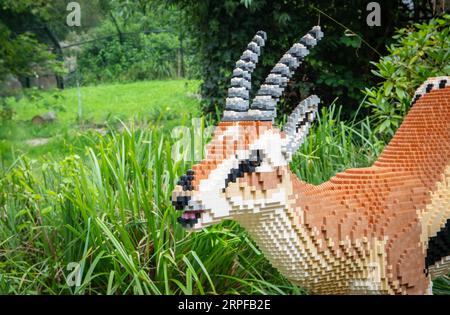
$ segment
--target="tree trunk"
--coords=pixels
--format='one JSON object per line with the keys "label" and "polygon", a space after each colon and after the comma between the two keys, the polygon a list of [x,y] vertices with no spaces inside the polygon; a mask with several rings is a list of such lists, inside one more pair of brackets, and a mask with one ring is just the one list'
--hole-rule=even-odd
{"label": "tree trunk", "polygon": [[183,39],[183,35],[184,34],[180,33],[179,40],[178,63],[178,77],[183,78],[185,77],[185,71],[184,58]]}
{"label": "tree trunk", "polygon": [[123,45],[124,41],[124,38],[123,33],[120,28],[116,18],[114,16],[112,12],[110,10],[109,14],[117,31],[119,39],[120,44]]}

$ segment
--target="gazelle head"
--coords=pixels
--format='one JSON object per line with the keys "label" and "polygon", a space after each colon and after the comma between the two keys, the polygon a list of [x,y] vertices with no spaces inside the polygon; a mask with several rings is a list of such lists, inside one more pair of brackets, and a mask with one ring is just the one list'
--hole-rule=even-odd
{"label": "gazelle head", "polygon": [[309,51],[324,36],[319,26],[315,26],[287,51],[271,71],[261,86],[250,104],[249,99],[249,92],[251,85],[251,75],[258,61],[261,49],[265,45],[266,35],[263,31],[257,32],[236,64],[232,77],[222,121],[216,128],[211,141],[208,145],[206,158],[190,170],[179,181],[172,194],[172,202],[176,209],[183,211],[178,220],[183,226],[197,230],[225,219],[239,220],[277,204],[286,204],[289,192],[289,183],[288,166],[293,154],[300,146],[306,136],[317,111],[319,100],[317,96],[313,95],[302,101],[289,117],[282,131],[272,124],[276,115],[276,105],[292,75]]}

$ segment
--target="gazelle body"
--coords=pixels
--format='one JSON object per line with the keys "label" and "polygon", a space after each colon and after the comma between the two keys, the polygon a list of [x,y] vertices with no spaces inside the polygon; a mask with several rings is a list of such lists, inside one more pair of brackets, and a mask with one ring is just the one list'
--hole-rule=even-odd
{"label": "gazelle body", "polygon": [[[195,166],[181,180],[173,193],[173,202],[176,208],[184,212],[178,221],[195,231],[228,218],[236,220],[246,229],[271,263],[292,282],[319,294],[431,294],[431,278],[444,274],[449,270],[450,258],[450,82],[448,77],[429,79],[416,93],[414,105],[390,143],[372,167],[347,170],[335,176],[327,182],[317,186],[303,182],[288,168],[291,158],[302,142],[317,110],[318,98],[313,96],[300,103],[289,119],[283,131],[273,125],[274,107],[290,74],[284,75],[281,69],[283,64],[292,72],[299,65],[288,59],[296,54],[291,49],[272,71],[256,96],[250,108],[242,88],[248,89],[249,75],[254,67],[246,67],[247,58],[237,64],[231,84],[243,86],[231,88],[223,121],[217,127],[207,150],[207,158]],[[297,52],[310,47],[312,35],[318,40],[322,37],[320,28],[316,27],[295,46]],[[264,46],[265,34],[260,33],[254,37],[254,46]],[[259,48],[251,50],[259,55]],[[297,59],[305,56],[299,53]]]}

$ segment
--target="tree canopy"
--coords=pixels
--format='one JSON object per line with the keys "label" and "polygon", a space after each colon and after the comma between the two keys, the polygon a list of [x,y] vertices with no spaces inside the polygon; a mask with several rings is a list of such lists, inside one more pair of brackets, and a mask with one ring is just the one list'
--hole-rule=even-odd
{"label": "tree canopy", "polygon": [[[386,52],[385,46],[389,41],[395,30],[408,24],[412,18],[409,9],[400,1],[379,1],[381,5],[381,27],[369,27],[366,22],[368,12],[366,8],[369,1],[365,0],[337,1],[332,0],[308,1],[297,0],[291,1],[245,0],[206,1],[172,0],[184,11],[187,25],[190,29],[193,37],[197,40],[198,50],[201,56],[201,65],[203,108],[205,112],[212,112],[217,108],[223,108],[229,82],[234,65],[248,42],[258,30],[265,30],[268,35],[267,44],[254,73],[252,85],[255,90],[276,62],[291,45],[314,25],[320,23],[326,37],[314,48],[293,79],[285,95],[288,102],[281,104],[280,112],[288,111],[301,99],[313,92],[319,93],[326,103],[331,103],[336,96],[340,98],[339,102],[347,105],[348,112],[355,110],[362,97],[361,89],[375,82],[370,72],[369,62],[377,60]],[[415,10],[419,12],[422,7],[418,5]],[[417,16],[419,20],[424,13]]]}

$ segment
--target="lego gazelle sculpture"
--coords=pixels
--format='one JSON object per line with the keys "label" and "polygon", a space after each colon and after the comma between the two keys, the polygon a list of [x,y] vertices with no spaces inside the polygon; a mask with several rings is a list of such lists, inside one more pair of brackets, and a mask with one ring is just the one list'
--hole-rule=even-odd
{"label": "lego gazelle sculpture", "polygon": [[430,78],[417,90],[411,109],[397,133],[373,166],[367,168],[349,169],[337,174],[327,182],[317,186],[301,181],[289,168],[290,159],[306,137],[317,110],[319,100],[317,96],[311,96],[302,101],[292,113],[282,131],[272,124],[276,113],[275,107],[289,79],[308,52],[323,36],[320,27],[316,26],[290,48],[270,72],[251,103],[249,99],[251,76],[266,38],[265,32],[258,32],[249,44],[234,68],[224,114],[207,148],[207,158],[196,165],[182,177],[173,191],[172,201],[176,209],[183,211],[178,221],[188,229],[197,230],[225,219],[235,219],[245,228],[272,264],[291,281],[317,294],[431,294],[431,279],[447,272],[450,265],[450,85],[448,77]]}

